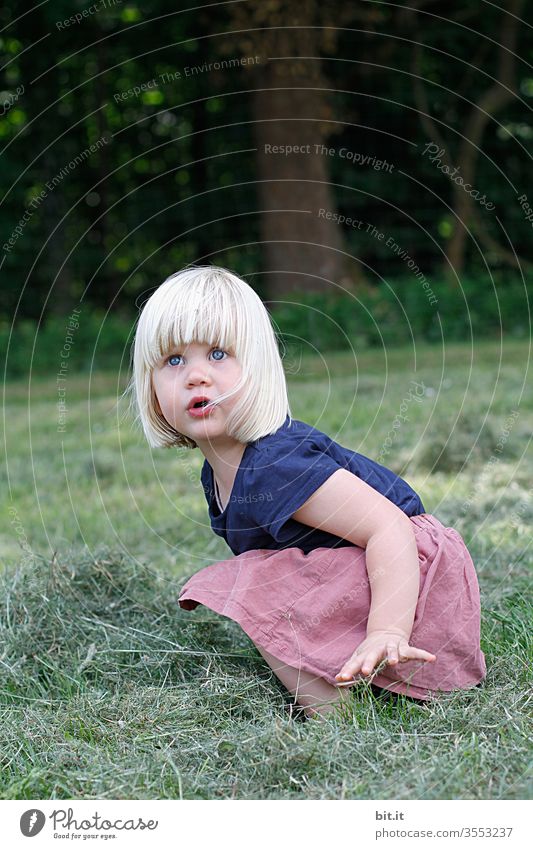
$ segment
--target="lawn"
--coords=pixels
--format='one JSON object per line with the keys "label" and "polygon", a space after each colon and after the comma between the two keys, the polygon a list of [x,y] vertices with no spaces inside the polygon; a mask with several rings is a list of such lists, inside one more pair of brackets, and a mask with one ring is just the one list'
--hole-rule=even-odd
{"label": "lawn", "polygon": [[0,554],[3,566],[0,613],[1,798],[306,799],[515,799],[530,796],[531,620],[531,555],[528,548],[532,516],[530,440],[533,398],[524,391],[529,353],[526,341],[493,342],[395,349],[301,359],[292,352],[286,359],[292,415],[315,425],[341,443],[391,467],[417,489],[427,510],[462,533],[476,565],[481,588],[482,644],[489,672],[481,687],[447,694],[428,704],[379,702],[364,683],[355,691],[350,712],[299,723],[285,712],[288,695],[239,626],[201,606],[189,613],[176,604],[180,587],[193,572],[232,553],[210,529],[199,475],[203,458],[198,451],[150,450],[130,421],[124,401],[118,400],[126,379],[113,373],[68,374],[63,384],[65,409],[59,410],[56,375],[7,384],[5,402],[6,450]]}

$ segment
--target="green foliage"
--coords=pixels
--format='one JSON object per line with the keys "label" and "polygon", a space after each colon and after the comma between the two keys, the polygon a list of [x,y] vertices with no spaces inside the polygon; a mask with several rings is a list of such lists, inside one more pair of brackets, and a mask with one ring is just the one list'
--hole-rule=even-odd
{"label": "green foliage", "polygon": [[[57,375],[75,372],[90,372],[98,369],[117,370],[121,367],[128,368],[132,341],[133,323],[121,317],[83,310],[79,318],[79,327],[73,330],[68,327],[66,319],[50,315],[42,325],[28,319],[20,321],[13,328],[4,323],[0,325],[0,356],[5,360],[8,377],[16,377],[27,373]],[[74,341],[68,342],[69,348],[65,349],[65,341],[70,338]]]}
{"label": "green foliage", "polygon": [[[528,316],[524,313],[525,285],[519,278],[499,279],[480,276],[462,278],[460,288],[450,290],[449,283],[431,280],[431,290],[438,302],[431,303],[420,283],[412,278],[402,278],[362,290],[358,296],[345,294],[338,296],[316,293],[292,293],[283,305],[277,305],[270,313],[285,346],[290,349],[315,351],[359,350],[363,348],[401,346],[413,340],[437,343],[504,335],[524,338],[528,329]],[[67,362],[68,371],[83,371],[128,369],[134,330],[134,319],[93,311],[89,307],[81,311]],[[5,323],[0,325],[0,357],[5,359],[7,376],[11,378],[30,372],[41,374],[59,373],[61,368],[61,351],[69,331],[64,318],[50,316],[40,326],[29,320],[18,321],[13,330]]]}
{"label": "green foliage", "polygon": [[436,304],[431,302],[421,284],[412,278],[403,278],[381,283],[356,295],[331,296],[314,293],[291,295],[291,302],[273,310],[272,314],[287,344],[310,346],[318,350],[338,350],[352,348],[399,346],[411,341],[446,342],[504,334],[524,338],[528,331],[528,318],[523,311],[525,296],[524,282],[516,278],[496,283],[489,278],[480,276],[462,278],[460,288],[452,289],[446,281],[430,281],[431,291],[437,299]]}
{"label": "green foliage", "polygon": [[[240,52],[233,41],[225,39],[232,9],[226,5],[170,13],[162,0],[151,2],[149,20],[138,3],[110,4],[65,25],[73,15],[72,3],[41,4],[28,16],[19,16],[14,0],[5,0],[0,17],[10,31],[0,41],[3,70],[0,85],[5,111],[0,121],[3,185],[0,221],[4,302],[0,316],[8,320],[65,315],[82,294],[93,311],[115,308],[133,317],[135,300],[186,263],[198,260],[228,265],[243,273],[256,273],[258,290],[268,284],[263,269],[251,76],[240,65],[225,72],[186,72],[218,58]],[[340,26],[332,56],[324,55],[323,68],[329,87],[331,119],[325,136],[327,167],[339,213],[373,225],[392,238],[432,281],[439,277],[450,232],[453,185],[423,152],[429,138],[417,112],[412,73],[413,42],[424,42],[420,65],[430,110],[454,159],[458,156],[460,132],[495,71],[491,34],[501,29],[502,11],[497,7],[465,12],[461,5],[438,2],[433,8],[440,26],[426,28],[424,14],[410,17],[393,7],[353,9],[353,28]],[[516,198],[522,191],[532,138],[528,132],[530,76],[522,65],[517,68],[517,98],[487,126],[479,158],[475,188],[495,203],[495,213],[478,210],[488,236],[527,258],[532,228]],[[343,226],[345,249],[360,261],[368,274],[395,280],[406,266],[387,245],[366,230]],[[367,305],[392,338],[407,339],[409,333],[393,327],[397,306],[393,295],[380,286]],[[468,243],[467,259],[471,277],[487,276],[487,265],[501,271],[501,257],[480,245],[477,230]],[[433,311],[406,285],[402,303],[409,299],[409,317],[432,338],[440,335]],[[362,341],[372,345],[380,338],[371,316],[355,315],[352,308],[340,324],[358,331]],[[455,303],[454,339],[469,330],[465,306],[445,284],[439,289]],[[476,327],[498,310],[488,304],[469,304]],[[514,295],[508,301],[510,318],[525,314],[526,304]],[[517,56],[525,56],[527,28],[518,30]],[[77,164],[75,158],[102,139],[107,140]],[[47,194],[37,208],[30,205],[43,186]],[[320,334],[335,341],[335,329],[320,328]],[[386,161],[387,169],[367,164]],[[10,373],[21,374],[21,367],[14,364]],[[40,43],[49,34],[46,51]]]}

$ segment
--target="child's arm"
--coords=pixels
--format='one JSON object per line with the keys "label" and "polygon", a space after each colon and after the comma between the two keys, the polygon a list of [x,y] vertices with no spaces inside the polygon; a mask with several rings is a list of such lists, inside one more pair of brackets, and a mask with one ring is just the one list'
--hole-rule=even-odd
{"label": "child's arm", "polygon": [[369,674],[377,663],[385,656],[391,664],[408,659],[436,660],[435,655],[409,645],[408,640],[412,629],[418,597],[420,576],[416,540],[409,518],[391,501],[348,470],[338,469],[291,517],[304,524],[324,530],[366,549],[366,563],[371,590],[371,603],[367,626],[367,637],[336,677],[352,677],[359,672]]}

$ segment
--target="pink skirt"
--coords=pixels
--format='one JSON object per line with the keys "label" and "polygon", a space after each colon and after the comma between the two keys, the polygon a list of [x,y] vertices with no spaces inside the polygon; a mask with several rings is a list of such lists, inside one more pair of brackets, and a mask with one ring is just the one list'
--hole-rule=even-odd
{"label": "pink skirt", "polygon": [[[284,663],[316,675],[335,685],[335,676],[365,637],[371,597],[364,550],[356,545],[334,549],[321,547],[307,554],[295,547],[282,550],[252,550],[205,567],[188,579],[180,591],[179,605],[191,611],[200,603],[237,622],[253,641]],[[485,658],[480,646],[480,594],[474,564],[462,538],[454,529],[446,527],[433,515],[423,514],[411,518],[417,544],[420,570],[420,590],[409,644],[437,655],[432,663],[414,660],[384,668],[365,679],[382,688],[423,700],[445,692],[473,687],[486,676]]]}

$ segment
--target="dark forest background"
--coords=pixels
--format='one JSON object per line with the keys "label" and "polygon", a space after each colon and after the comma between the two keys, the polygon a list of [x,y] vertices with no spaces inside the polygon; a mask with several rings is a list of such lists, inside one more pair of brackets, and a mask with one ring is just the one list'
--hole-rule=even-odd
{"label": "dark forest background", "polygon": [[[245,276],[266,301],[282,332],[333,347],[346,344],[338,326],[361,345],[408,343],[413,334],[430,341],[504,333],[522,337],[529,332],[528,290],[532,275],[531,108],[533,93],[531,2],[512,0],[508,4],[439,2],[325,4],[309,0],[240,0],[181,9],[164,2],[46,2],[30,10],[10,0],[0,10],[1,280],[0,338],[9,374],[21,374],[31,363],[36,370],[55,364],[72,309],[80,310],[73,361],[80,367],[107,367],[126,351],[139,305],[169,275],[189,262],[222,264]],[[274,153],[271,146],[301,148],[303,152]],[[358,226],[339,222],[339,215],[357,220]],[[473,197],[450,174],[472,187]],[[316,309],[334,319],[318,321]]]}

